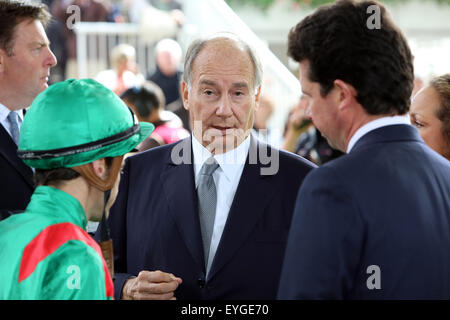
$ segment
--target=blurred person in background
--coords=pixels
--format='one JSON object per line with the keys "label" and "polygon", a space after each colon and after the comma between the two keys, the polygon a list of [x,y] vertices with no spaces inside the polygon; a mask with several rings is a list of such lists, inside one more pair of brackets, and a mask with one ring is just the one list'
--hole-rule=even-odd
{"label": "blurred person in background", "polygon": [[180,89],[179,87],[180,96],[179,98],[171,103],[166,105],[166,110],[171,111],[178,116],[181,120],[183,124],[183,127],[190,132],[191,132],[190,121],[189,116],[189,112],[188,110],[184,108],[183,102],[181,96],[182,91],[181,90],[181,81],[180,84]]}
{"label": "blurred person in background", "polygon": [[450,161],[450,73],[443,75],[432,79],[429,85],[417,93],[414,98],[410,110],[410,116],[411,122],[417,129],[427,145]]}
{"label": "blurred person in background", "polygon": [[102,71],[96,76],[96,80],[120,96],[126,89],[139,85],[144,81],[144,77],[138,72],[136,62],[136,51],[134,47],[128,44],[120,44],[113,48],[110,55],[110,60],[112,69]]}
{"label": "blurred person in background", "polygon": [[260,97],[258,106],[255,110],[255,116],[253,128],[253,131],[256,137],[262,141],[275,147],[279,147],[280,143],[281,137],[278,130],[274,130],[268,127],[268,122],[270,118],[273,114],[276,108],[275,101],[272,96],[268,94],[263,92]]}
{"label": "blurred person in background", "polygon": [[131,88],[125,91],[121,96],[124,101],[136,114],[140,122],[142,121],[154,123],[155,129],[149,137],[138,146],[139,151],[144,151],[153,147],[173,143],[185,138],[189,136],[189,132],[183,128],[181,120],[173,113],[164,109],[165,103],[164,95],[161,89],[153,82],[147,81],[140,86]]}
{"label": "blurred person in background", "polygon": [[302,95],[297,105],[292,110],[289,115],[285,130],[283,145],[284,149],[297,154],[309,160],[318,165],[321,165],[344,154],[344,153],[331,147],[328,142],[305,114],[305,110],[308,106],[309,100],[305,95]]}
{"label": "blurred person in background", "polygon": [[180,98],[180,86],[179,88],[182,73],[180,69],[180,65],[182,57],[182,50],[178,42],[172,39],[162,39],[157,44],[155,48],[156,62],[156,68],[155,72],[147,77],[147,79],[157,84],[162,90],[166,99],[166,104],[168,105]]}
{"label": "blurred person in background", "polygon": [[77,68],[77,50],[76,37],[72,23],[76,22],[73,15],[74,11],[70,9],[72,6],[76,6],[79,10],[80,14],[79,21],[86,22],[110,22],[114,12],[114,8],[110,1],[111,0],[53,0],[51,12],[64,28],[64,38],[66,42],[67,58],[65,76],[68,78],[76,78],[78,73]]}
{"label": "blurred person in background", "polygon": [[312,122],[305,117],[305,110],[309,102],[306,96],[302,95],[299,100],[294,106],[289,113],[288,118],[284,130],[283,138],[282,149],[295,153],[298,141],[300,135],[308,130],[312,127]]}
{"label": "blurred person in background", "polygon": [[15,211],[22,211],[26,208],[34,188],[32,170],[16,155],[25,108],[29,107],[35,97],[48,87],[48,82],[51,68],[57,64],[57,60],[49,47],[50,44],[44,29],[49,22],[51,18],[46,6],[28,1],[9,1],[1,0],[0,5],[0,182],[0,220],[8,216]]}

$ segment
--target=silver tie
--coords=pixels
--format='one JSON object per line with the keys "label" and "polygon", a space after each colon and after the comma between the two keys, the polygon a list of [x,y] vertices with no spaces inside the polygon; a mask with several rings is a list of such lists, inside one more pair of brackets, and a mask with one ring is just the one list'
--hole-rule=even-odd
{"label": "silver tie", "polygon": [[212,157],[205,161],[200,171],[197,190],[199,203],[199,216],[203,245],[205,261],[205,267],[207,267],[211,241],[213,230],[215,217],[217,197],[215,185],[212,174],[220,166],[213,157]]}
{"label": "silver tie", "polygon": [[16,144],[17,146],[19,143],[19,126],[18,122],[19,118],[18,114],[15,112],[10,112],[7,117],[8,120],[10,125],[10,130],[12,138]]}

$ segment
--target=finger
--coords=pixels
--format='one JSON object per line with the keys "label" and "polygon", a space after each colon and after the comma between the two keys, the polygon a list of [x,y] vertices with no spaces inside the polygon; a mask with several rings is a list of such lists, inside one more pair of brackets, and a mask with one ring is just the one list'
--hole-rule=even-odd
{"label": "finger", "polygon": [[135,300],[173,300],[171,299],[174,298],[173,293],[158,294],[142,293],[137,293],[135,296]]}
{"label": "finger", "polygon": [[173,274],[168,273],[157,270],[157,271],[150,272],[148,275],[147,280],[153,283],[169,282],[174,281],[177,279]]}
{"label": "finger", "polygon": [[155,294],[163,294],[172,292],[176,290],[179,284],[177,281],[166,282],[160,283],[150,283],[145,281],[138,284],[138,292],[142,293]]}
{"label": "finger", "polygon": [[143,270],[141,271],[140,271],[137,277],[137,279],[141,281],[144,280],[148,279],[148,278],[150,275],[151,271]]}
{"label": "finger", "polygon": [[178,277],[174,276],[176,275],[170,274],[171,277],[173,281],[177,281],[180,285],[182,283],[182,279]]}

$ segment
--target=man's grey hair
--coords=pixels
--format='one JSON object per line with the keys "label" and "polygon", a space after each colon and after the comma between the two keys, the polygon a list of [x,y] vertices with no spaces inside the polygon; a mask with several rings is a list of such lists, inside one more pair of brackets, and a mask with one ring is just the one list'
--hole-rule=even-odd
{"label": "man's grey hair", "polygon": [[183,77],[183,81],[187,83],[188,88],[191,89],[192,79],[192,66],[196,58],[200,52],[208,42],[215,40],[222,39],[227,39],[235,42],[238,46],[243,48],[248,54],[253,64],[254,74],[253,81],[255,90],[261,86],[262,82],[263,74],[263,70],[261,62],[258,56],[255,51],[251,46],[236,35],[232,33],[225,32],[221,32],[206,38],[200,38],[193,41],[190,45],[187,51],[185,58]]}

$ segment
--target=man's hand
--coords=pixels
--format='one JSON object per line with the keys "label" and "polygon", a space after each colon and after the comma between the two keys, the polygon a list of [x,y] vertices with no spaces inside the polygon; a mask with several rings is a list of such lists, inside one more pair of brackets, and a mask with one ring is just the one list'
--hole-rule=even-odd
{"label": "man's hand", "polygon": [[176,300],[173,293],[182,282],[182,279],[176,277],[172,274],[167,273],[157,270],[159,271],[141,271],[137,277],[127,280],[123,287],[122,294],[122,299],[127,300]]}

